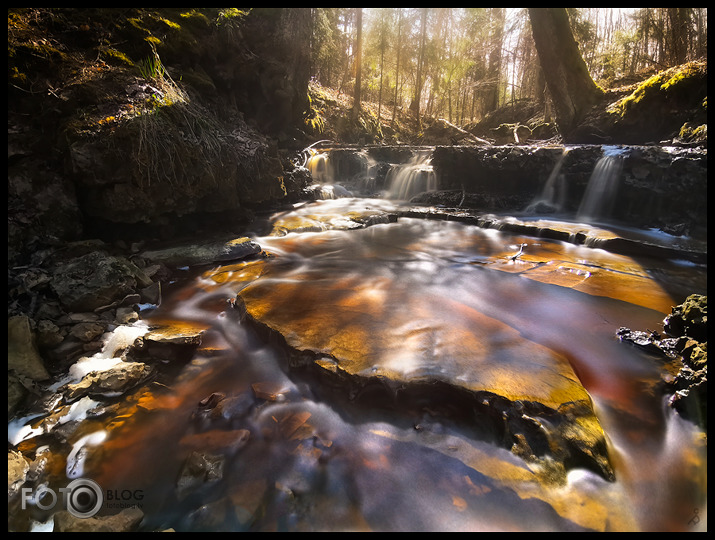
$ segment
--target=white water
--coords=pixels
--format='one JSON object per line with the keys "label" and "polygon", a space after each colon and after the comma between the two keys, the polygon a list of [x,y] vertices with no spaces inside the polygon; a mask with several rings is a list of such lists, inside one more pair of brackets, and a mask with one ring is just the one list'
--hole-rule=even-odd
{"label": "white water", "polygon": [[530,213],[536,212],[545,207],[552,211],[558,212],[564,209],[566,198],[566,192],[565,179],[561,172],[562,165],[568,152],[568,148],[564,148],[544,186],[540,195],[533,200],[531,204],[527,207],[526,211]]}
{"label": "white water", "polygon": [[315,182],[322,184],[332,184],[334,179],[334,174],[332,166],[330,162],[328,153],[315,153],[311,149],[311,155],[307,162],[307,166]]}
{"label": "white water", "polygon": [[617,147],[603,146],[604,154],[597,163],[591,176],[576,216],[578,220],[589,221],[606,218],[608,217],[613,207],[620,183],[620,178],[623,164],[622,158],[625,151]]}
{"label": "white water", "polygon": [[406,164],[393,165],[387,175],[386,182],[388,186],[388,198],[398,200],[408,200],[420,193],[424,192],[435,191],[437,188],[437,176],[431,164],[431,152],[429,153],[418,153]]}

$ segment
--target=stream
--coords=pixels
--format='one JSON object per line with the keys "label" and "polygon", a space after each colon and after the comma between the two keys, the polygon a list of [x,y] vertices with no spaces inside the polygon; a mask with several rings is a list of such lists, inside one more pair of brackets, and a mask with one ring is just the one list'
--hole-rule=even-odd
{"label": "stream", "polygon": [[[409,204],[388,198],[345,197],[298,204],[269,218],[273,233],[252,235],[265,255],[222,265],[193,267],[165,293],[161,305],[144,313],[137,333],[159,324],[201,331],[201,342],[190,358],[165,365],[160,377],[123,397],[113,415],[87,418],[67,443],[67,463],[54,466],[58,486],[72,478],[91,478],[102,488],[107,515],[132,506],[144,512],[141,530],[214,531],[707,531],[707,438],[700,429],[670,408],[662,388],[663,360],[616,338],[618,327],[662,331],[663,318],[690,293],[707,294],[706,266],[678,259],[631,257],[599,248],[446,219],[425,219],[403,213]],[[585,391],[605,436],[605,451],[614,477],[576,459],[561,470],[547,455],[536,462],[525,458],[483,421],[469,393],[501,395],[516,407],[536,401],[554,408],[569,400],[560,393]],[[38,531],[50,516],[36,505],[11,518],[20,524],[32,519]],[[605,235],[607,226],[571,221],[549,222],[551,226]],[[666,244],[676,241],[662,233],[637,231]],[[530,216],[530,222],[547,223],[545,216]],[[545,431],[549,423],[545,412],[539,422]],[[514,217],[495,216],[506,223]]]}

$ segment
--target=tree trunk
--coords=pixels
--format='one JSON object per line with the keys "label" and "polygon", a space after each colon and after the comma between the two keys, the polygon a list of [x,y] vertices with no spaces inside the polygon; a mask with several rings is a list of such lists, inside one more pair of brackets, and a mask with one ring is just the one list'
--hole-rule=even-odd
{"label": "tree trunk", "polygon": [[564,139],[570,135],[585,115],[603,96],[603,92],[592,80],[571,30],[565,8],[529,8],[533,36],[539,59],[554,109],[556,122]]}
{"label": "tree trunk", "polygon": [[396,113],[398,105],[399,87],[400,64],[401,42],[401,38],[402,16],[401,11],[398,16],[398,24],[397,22],[398,29],[396,45],[397,53],[395,73],[395,88],[393,108],[392,117],[392,125],[394,126],[396,117]]}
{"label": "tree trunk", "polygon": [[413,100],[410,106],[410,110],[414,113],[418,121],[420,120],[420,106],[424,72],[423,74],[425,58],[426,35],[427,13],[428,8],[421,8],[420,37],[420,43],[417,67],[415,88],[415,92]]}
{"label": "tree trunk", "polygon": [[499,88],[502,54],[502,48],[505,18],[505,8],[491,8],[490,21],[491,28],[490,43],[490,49],[487,76],[489,87],[485,98],[484,109],[485,114],[494,111],[498,108],[499,100]]}
{"label": "tree trunk", "polygon": [[357,20],[356,24],[357,28],[356,47],[356,56],[355,60],[356,66],[356,74],[352,117],[354,121],[358,119],[361,106],[361,74],[362,52],[362,8],[357,8]]}
{"label": "tree trunk", "polygon": [[670,34],[671,64],[676,65],[684,63],[687,57],[688,43],[688,37],[687,33],[688,29],[689,11],[690,8],[667,8],[670,26]]}

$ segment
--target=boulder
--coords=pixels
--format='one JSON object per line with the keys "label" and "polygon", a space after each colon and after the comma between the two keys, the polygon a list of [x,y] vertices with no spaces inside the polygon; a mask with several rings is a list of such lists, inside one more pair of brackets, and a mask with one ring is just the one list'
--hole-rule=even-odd
{"label": "boulder", "polygon": [[68,385],[68,398],[73,399],[86,395],[114,395],[122,393],[130,389],[146,379],[152,372],[151,366],[140,362],[120,362],[114,366],[104,371],[93,371],[86,375],[80,382]]}
{"label": "boulder", "polygon": [[664,330],[669,334],[675,336],[686,335],[702,341],[707,341],[707,296],[699,295],[689,295],[683,303],[677,306],[673,307],[671,314],[667,316],[664,322]]}
{"label": "boulder", "polygon": [[91,311],[110,304],[135,291],[138,286],[147,287],[153,282],[135,265],[125,258],[110,255],[102,251],[94,251],[87,254],[60,264],[53,273],[51,286],[65,309],[72,312]]}
{"label": "boulder", "polygon": [[18,375],[29,379],[33,381],[41,381],[49,379],[49,374],[37,349],[35,335],[31,328],[29,318],[23,315],[19,315],[8,318],[8,371],[12,371]]}
{"label": "boulder", "polygon": [[183,465],[176,484],[176,488],[177,496],[180,500],[186,497],[191,492],[203,486],[204,484],[214,482],[222,478],[225,461],[224,455],[216,455],[208,454],[197,451],[191,451]]}

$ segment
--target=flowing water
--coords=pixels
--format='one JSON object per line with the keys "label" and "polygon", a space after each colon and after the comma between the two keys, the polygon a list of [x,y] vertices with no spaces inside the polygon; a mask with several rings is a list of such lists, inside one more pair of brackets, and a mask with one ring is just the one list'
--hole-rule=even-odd
{"label": "flowing water", "polygon": [[597,162],[588,184],[577,214],[577,219],[588,221],[591,220],[608,218],[617,194],[620,181],[620,176],[622,169],[622,157],[625,152],[623,148],[606,146],[604,150],[604,154]]}
{"label": "flowing water", "polygon": [[437,190],[437,176],[431,164],[431,152],[417,152],[407,163],[401,164],[393,165],[388,173],[386,180],[389,187],[388,192],[388,197],[392,199],[403,200],[408,200],[421,193]]}
{"label": "flowing water", "polygon": [[566,196],[565,178],[561,173],[561,169],[568,152],[568,148],[564,147],[562,154],[558,159],[542,190],[541,194],[526,208],[526,213],[537,213],[545,207],[550,212],[560,212],[565,208]]}
{"label": "flowing water", "polygon": [[[333,224],[330,230],[255,237],[269,257],[197,270],[166,292],[162,305],[145,317],[144,325],[176,324],[203,330],[202,343],[190,359],[168,365],[159,379],[122,400],[111,420],[89,418],[67,442],[68,462],[54,465],[59,485],[73,467],[103,487],[108,514],[133,504],[143,509],[145,530],[258,531],[657,531],[707,530],[707,447],[702,432],[668,408],[659,386],[663,362],[615,338],[617,328],[661,329],[664,316],[690,292],[706,293],[706,268],[680,261],[635,259],[602,250],[447,221],[401,218],[358,228],[331,219],[367,211],[391,213],[400,203],[382,199],[344,198],[297,205],[293,211],[274,216],[273,222],[307,218]],[[519,362],[539,349],[566,359],[590,397],[605,434],[616,480],[610,481],[586,468],[572,467],[563,481],[553,482],[501,444],[478,434],[460,409],[463,404],[436,386],[405,402],[368,391],[353,391],[292,366],[282,340],[245,320],[232,304],[237,295],[258,282],[281,293],[280,316],[305,322],[295,333],[322,335],[383,349],[383,340],[395,339],[389,358],[391,369],[433,380],[454,376],[443,363],[447,350],[478,358],[493,349],[505,366],[515,365],[504,380],[519,379]],[[205,460],[200,479],[185,474],[192,451]],[[35,508],[13,519],[44,521],[49,515]],[[198,405],[213,393],[227,396],[214,409]]]}

